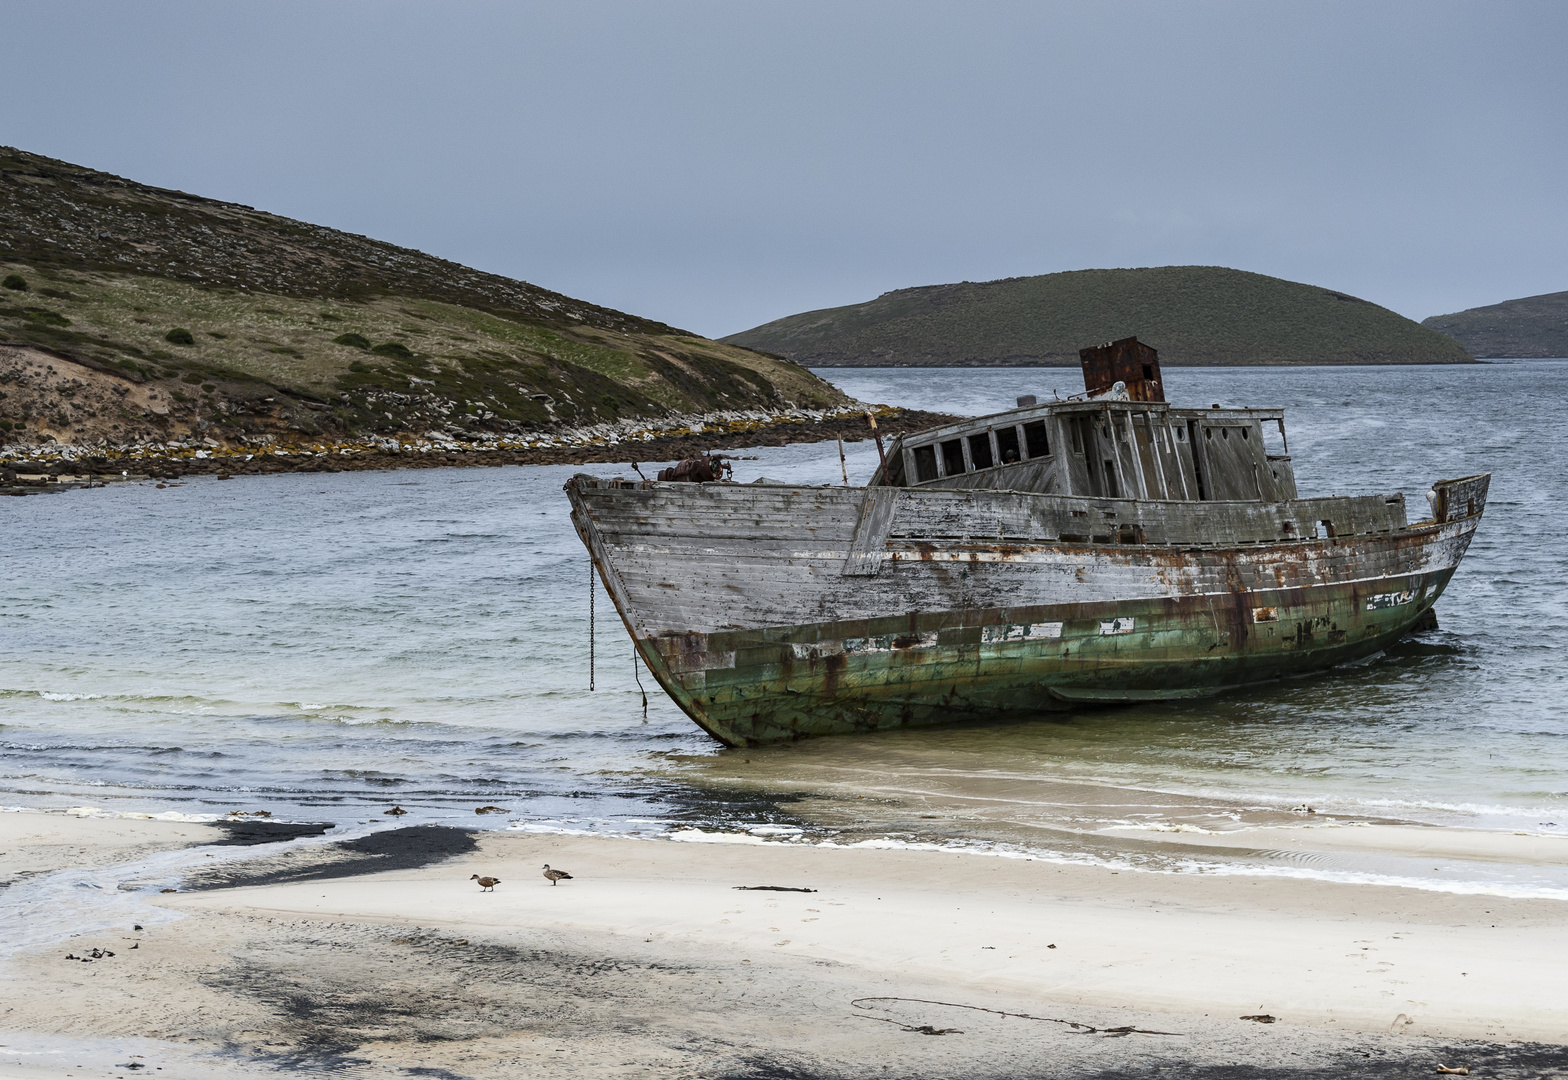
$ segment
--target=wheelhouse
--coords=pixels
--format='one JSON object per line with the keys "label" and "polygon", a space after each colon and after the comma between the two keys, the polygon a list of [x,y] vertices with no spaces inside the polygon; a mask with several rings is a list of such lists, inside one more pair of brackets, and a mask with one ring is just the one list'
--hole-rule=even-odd
{"label": "wheelhouse", "polygon": [[888,486],[991,489],[1109,498],[1173,501],[1286,501],[1298,496],[1281,409],[1176,409],[1165,403],[1155,351],[1131,338],[1082,351],[1087,392],[1082,398],[1039,404],[1025,397],[1016,409],[903,436],[895,440],[872,484]]}

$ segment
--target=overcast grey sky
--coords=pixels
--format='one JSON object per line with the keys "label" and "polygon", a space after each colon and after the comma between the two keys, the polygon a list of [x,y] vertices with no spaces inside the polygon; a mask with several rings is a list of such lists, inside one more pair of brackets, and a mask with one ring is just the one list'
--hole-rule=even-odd
{"label": "overcast grey sky", "polygon": [[796,311],[862,301],[894,287],[1098,267],[1213,263],[1331,286],[1416,318],[1568,287],[1568,2],[1054,3],[789,2],[467,3],[337,2],[80,3],[0,0],[0,141],[112,172],[377,237],[718,337]]}

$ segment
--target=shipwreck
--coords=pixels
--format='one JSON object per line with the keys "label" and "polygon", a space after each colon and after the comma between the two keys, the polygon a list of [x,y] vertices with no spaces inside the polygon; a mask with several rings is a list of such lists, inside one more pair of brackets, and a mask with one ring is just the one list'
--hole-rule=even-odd
{"label": "shipwreck", "polygon": [[[882,450],[882,463],[866,487],[575,477],[566,485],[574,524],[643,661],[666,692],[702,728],[729,746],[745,746],[814,736],[1021,717],[1082,705],[1201,697],[1367,657],[1424,623],[1463,557],[1484,512],[1490,474],[1435,482],[1422,519],[1409,522],[1404,494],[1299,497],[1280,409],[1173,407],[1166,403],[1156,350],[1130,338],[1081,351],[1086,394],[1063,402],[1022,399],[1016,409],[899,437]],[[688,469],[685,475],[721,476],[719,469]]]}

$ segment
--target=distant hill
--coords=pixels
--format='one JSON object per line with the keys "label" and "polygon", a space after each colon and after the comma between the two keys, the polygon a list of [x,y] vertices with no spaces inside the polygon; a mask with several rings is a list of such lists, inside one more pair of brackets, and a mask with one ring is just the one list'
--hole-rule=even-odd
{"label": "distant hill", "polygon": [[1457,363],[1472,360],[1460,343],[1375,304],[1332,290],[1221,267],[1164,267],[1141,269],[1103,269],[895,290],[866,303],[797,314],[722,339],[726,342],[778,354],[807,366],[944,366],[1077,365],[1079,348],[1133,335],[1158,349],[1162,363],[1183,365]]}
{"label": "distant hill", "polygon": [[1558,292],[1517,299],[1423,320],[1422,325],[1455,338],[1475,356],[1502,358],[1568,358],[1568,292]]}
{"label": "distant hill", "polygon": [[841,392],[794,364],[409,249],[203,197],[153,187],[19,150],[0,147],[0,443],[128,443],[196,437],[226,444],[438,434],[449,440],[478,440],[654,423],[667,426],[698,414],[832,409],[848,403]]}

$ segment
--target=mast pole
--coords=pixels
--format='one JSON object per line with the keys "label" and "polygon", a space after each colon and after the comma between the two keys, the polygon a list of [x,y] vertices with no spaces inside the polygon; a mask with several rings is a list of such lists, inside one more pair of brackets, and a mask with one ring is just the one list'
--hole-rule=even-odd
{"label": "mast pole", "polygon": [[888,473],[886,455],[874,416],[868,409],[865,413],[868,420],[871,432],[875,441],[879,455],[884,485],[890,480]]}

